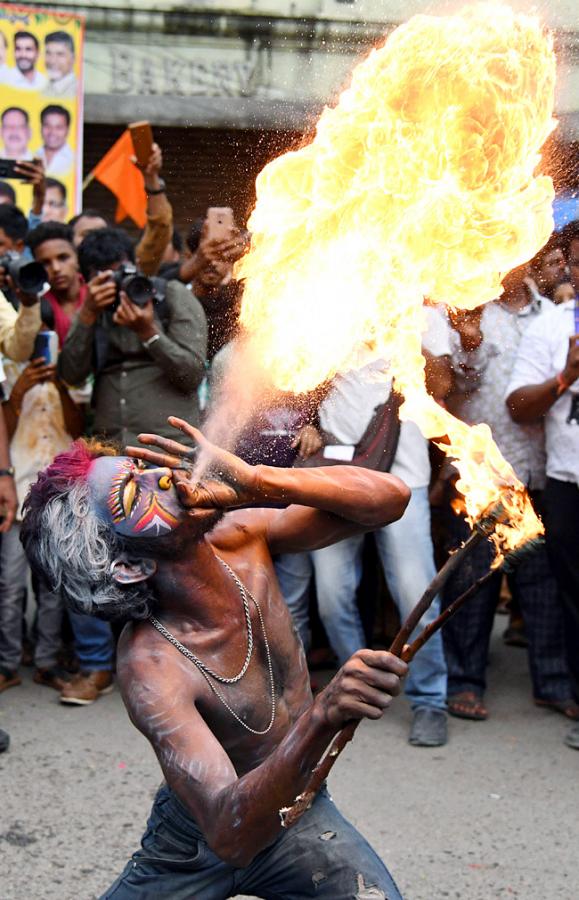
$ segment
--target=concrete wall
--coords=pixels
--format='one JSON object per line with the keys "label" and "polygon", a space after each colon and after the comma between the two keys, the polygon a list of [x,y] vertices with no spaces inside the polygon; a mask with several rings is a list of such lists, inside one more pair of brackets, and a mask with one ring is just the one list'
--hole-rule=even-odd
{"label": "concrete wall", "polygon": [[[224,127],[301,130],[313,121],[325,103],[331,102],[358,59],[396,25],[418,12],[438,12],[456,5],[415,0],[225,0],[202,0],[190,3],[161,0],[99,0],[98,6],[62,0],[57,5],[85,13],[87,19],[85,119],[90,122],[120,123],[145,117],[158,125],[191,125],[201,127]],[[576,0],[552,0],[542,5],[545,22],[555,30],[559,67],[557,105],[562,139],[579,138],[579,20]],[[512,0],[514,6],[526,10],[530,4]],[[55,6],[41,1],[35,5]]]}

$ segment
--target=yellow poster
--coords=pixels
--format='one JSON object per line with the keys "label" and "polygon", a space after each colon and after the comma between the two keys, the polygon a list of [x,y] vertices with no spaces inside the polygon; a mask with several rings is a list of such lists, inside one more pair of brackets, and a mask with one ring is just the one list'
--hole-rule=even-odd
{"label": "yellow poster", "polygon": [[[15,5],[11,3],[0,3],[0,180],[11,174],[10,165],[1,161],[6,160],[41,158],[45,163],[48,185],[46,204],[52,208],[50,218],[65,221],[81,209],[83,110],[83,53],[84,19],[76,15]],[[17,204],[27,215],[31,205],[32,188],[21,181],[10,178],[8,182],[16,192]]]}

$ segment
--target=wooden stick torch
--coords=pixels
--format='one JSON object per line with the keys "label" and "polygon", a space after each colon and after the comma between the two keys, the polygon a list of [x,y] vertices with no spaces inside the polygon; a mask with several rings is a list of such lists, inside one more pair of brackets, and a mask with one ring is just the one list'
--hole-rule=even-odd
{"label": "wooden stick torch", "polygon": [[[479,544],[490,537],[497,523],[504,518],[505,512],[502,502],[498,501],[475,525],[475,529],[466,542],[452,554],[433,580],[400,629],[390,648],[390,652],[408,662],[412,660],[417,652],[435,632],[439,630],[446,621],[495,574],[496,570],[492,569],[478,580],[456,600],[408,646],[407,641],[447,580],[459,567],[467,555]],[[279,811],[282,827],[289,828],[297,821],[310,806],[344,748],[352,739],[360,720],[353,720],[345,725],[333,740],[326,754],[313,770],[309,781],[305,789],[295,800],[292,806],[283,808]]]}

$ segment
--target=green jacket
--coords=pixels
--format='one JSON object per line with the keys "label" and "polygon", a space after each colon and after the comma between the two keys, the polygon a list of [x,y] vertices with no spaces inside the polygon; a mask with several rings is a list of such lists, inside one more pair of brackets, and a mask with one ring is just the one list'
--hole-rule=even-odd
{"label": "green jacket", "polygon": [[[167,416],[176,415],[197,426],[200,418],[197,390],[204,374],[207,345],[207,326],[204,312],[198,300],[179,281],[169,281],[166,287],[166,321],[157,320],[160,336],[147,350],[132,330],[115,324],[110,313],[104,312],[96,325],[88,327],[80,322],[77,314],[72,323],[60,355],[58,365],[59,374],[69,386],[81,385],[92,373],[96,377],[92,403],[94,408],[94,433],[123,446],[136,443],[139,432],[149,432],[175,438],[177,433],[167,424]],[[96,329],[100,329],[99,342],[105,336],[105,359],[96,372]]]}

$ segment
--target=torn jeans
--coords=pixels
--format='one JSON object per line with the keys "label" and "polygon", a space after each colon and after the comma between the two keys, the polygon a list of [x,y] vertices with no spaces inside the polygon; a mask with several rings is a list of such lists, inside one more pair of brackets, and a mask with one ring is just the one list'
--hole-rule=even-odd
{"label": "torn jeans", "polygon": [[242,894],[265,898],[295,900],[312,897],[321,900],[403,900],[401,895],[385,866],[367,842],[341,814],[324,788],[311,807],[293,827],[280,833],[269,847],[259,853],[247,868],[237,868],[223,861],[211,851],[198,827],[170,789],[165,784],[157,794],[140,849],[134,855],[119,878],[100,900],[201,900],[220,900]]}

